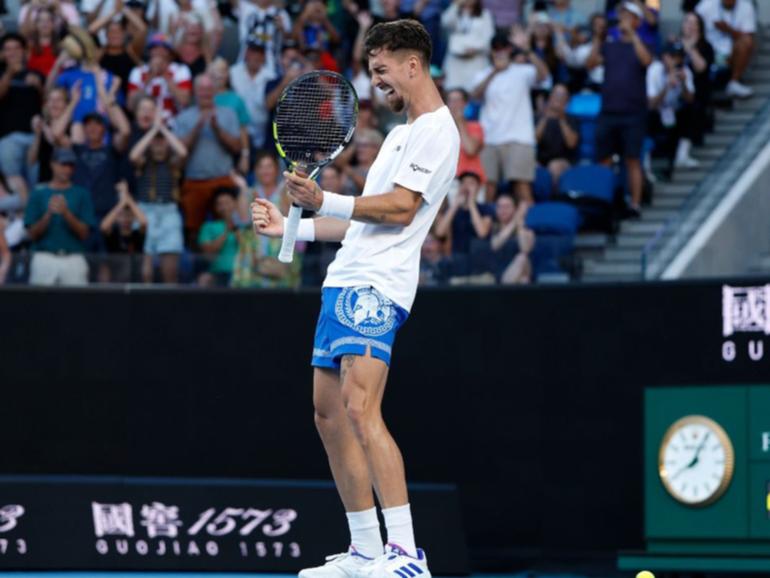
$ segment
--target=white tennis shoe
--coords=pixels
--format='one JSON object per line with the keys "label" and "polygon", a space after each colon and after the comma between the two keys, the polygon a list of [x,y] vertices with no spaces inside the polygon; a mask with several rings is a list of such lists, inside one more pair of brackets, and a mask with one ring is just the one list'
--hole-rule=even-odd
{"label": "white tennis shoe", "polygon": [[432,578],[427,565],[427,558],[423,549],[417,549],[417,557],[412,557],[396,544],[386,544],[385,553],[362,567],[359,574],[359,578]]}
{"label": "white tennis shoe", "polygon": [[327,556],[325,565],[304,569],[299,572],[298,578],[359,578],[362,569],[367,565],[373,563],[376,559],[370,558],[361,554],[351,545],[348,551],[344,553]]}

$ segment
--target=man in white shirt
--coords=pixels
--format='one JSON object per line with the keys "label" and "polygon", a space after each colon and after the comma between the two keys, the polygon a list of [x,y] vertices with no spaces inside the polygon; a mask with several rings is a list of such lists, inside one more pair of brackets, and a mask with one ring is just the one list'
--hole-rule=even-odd
{"label": "man in white shirt", "polygon": [[[407,576],[430,577],[425,553],[415,545],[402,457],[382,418],[380,409],[395,333],[405,321],[417,290],[421,247],[454,178],[461,142],[454,121],[430,76],[431,39],[424,27],[415,20],[399,20],[372,26],[364,40],[373,85],[386,93],[386,101],[392,112],[407,114],[407,122],[390,131],[369,171],[362,196],[351,197],[324,191],[313,181],[285,172],[289,194],[295,204],[319,212],[320,218],[302,220],[298,237],[302,240],[341,241],[342,247],[327,271],[313,352],[315,420],[347,515],[352,543],[346,553],[330,558],[324,566],[300,571],[299,578],[403,578]],[[251,208],[256,232],[273,237],[282,235],[284,218],[272,204],[259,198]],[[384,553],[371,486],[379,497],[388,537]]]}
{"label": "man in white shirt", "polygon": [[[292,27],[290,18],[286,10],[275,5],[274,0],[231,0],[237,13],[240,44],[244,46],[248,39],[254,39],[265,45],[267,65],[278,73],[283,73],[279,68],[280,51],[283,41],[291,36]],[[239,59],[244,57],[243,50]]]}
{"label": "man in white shirt", "polygon": [[266,131],[266,126],[269,116],[265,102],[265,90],[268,82],[274,78],[274,72],[266,65],[265,46],[260,42],[252,38],[247,43],[243,61],[232,66],[230,70],[230,83],[233,90],[243,99],[250,117],[250,123],[248,129],[252,147],[258,149],[263,147]]}
{"label": "man in white shirt", "polygon": [[714,48],[717,65],[730,67],[731,77],[726,89],[728,95],[740,98],[747,98],[753,95],[753,90],[740,81],[750,61],[755,45],[754,36],[757,25],[755,10],[751,0],[701,0],[696,8],[696,12],[703,18],[706,38]]}
{"label": "man in white shirt", "polygon": [[528,208],[534,203],[531,184],[534,180],[536,166],[534,120],[530,92],[537,84],[549,77],[548,67],[523,43],[516,47],[517,57],[514,61],[514,48],[506,36],[498,35],[492,41],[492,64],[479,72],[473,82],[472,98],[483,99],[480,117],[485,136],[485,148],[480,152],[487,179],[487,201],[494,200],[497,184],[501,180],[514,183],[513,193],[518,202],[517,219],[521,224]]}

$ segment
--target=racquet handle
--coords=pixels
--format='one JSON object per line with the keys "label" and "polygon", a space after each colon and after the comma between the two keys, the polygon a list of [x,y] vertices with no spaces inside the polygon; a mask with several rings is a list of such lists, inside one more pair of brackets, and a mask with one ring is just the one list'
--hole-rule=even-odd
{"label": "racquet handle", "polygon": [[288,216],[284,224],[284,230],[281,247],[278,258],[281,263],[291,263],[293,259],[294,249],[297,237],[299,225],[302,213],[302,208],[292,204],[290,208]]}

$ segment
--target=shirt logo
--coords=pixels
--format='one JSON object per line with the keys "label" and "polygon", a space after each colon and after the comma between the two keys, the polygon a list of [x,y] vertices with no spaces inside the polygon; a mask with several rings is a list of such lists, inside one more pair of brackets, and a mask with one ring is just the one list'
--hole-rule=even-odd
{"label": "shirt logo", "polygon": [[409,165],[413,172],[420,172],[426,174],[430,174],[432,171],[428,169],[421,167],[414,163],[412,163]]}

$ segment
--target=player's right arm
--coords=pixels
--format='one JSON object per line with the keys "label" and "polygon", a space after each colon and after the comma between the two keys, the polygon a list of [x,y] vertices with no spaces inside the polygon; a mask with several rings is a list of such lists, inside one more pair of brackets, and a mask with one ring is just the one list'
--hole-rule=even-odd
{"label": "player's right arm", "polygon": [[[284,217],[273,203],[265,199],[256,198],[251,206],[252,220],[255,234],[278,238],[283,236]],[[328,217],[318,217],[313,219],[303,219],[303,222],[309,221],[314,228],[314,240],[319,241],[338,242],[343,239],[351,221]]]}

